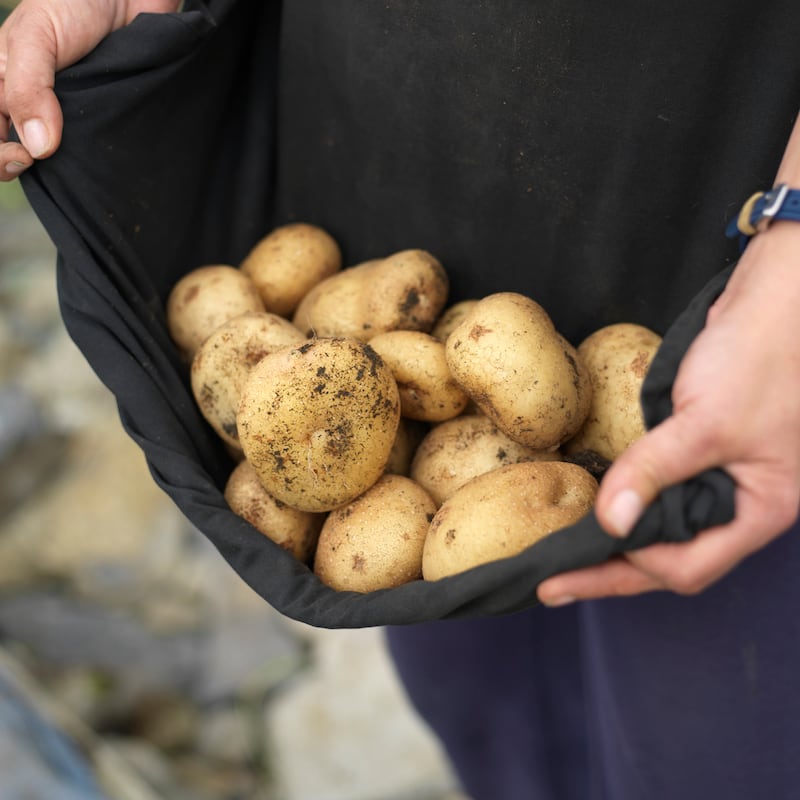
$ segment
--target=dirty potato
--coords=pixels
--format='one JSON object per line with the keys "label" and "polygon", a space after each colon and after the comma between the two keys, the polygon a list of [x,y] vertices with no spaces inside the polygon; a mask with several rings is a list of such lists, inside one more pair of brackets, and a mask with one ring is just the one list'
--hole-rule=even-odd
{"label": "dirty potato", "polygon": [[385,468],[386,473],[409,476],[412,461],[418,447],[428,432],[429,426],[424,423],[406,418],[401,417],[395,441]]}
{"label": "dirty potato", "polygon": [[424,487],[439,506],[464,484],[476,476],[513,463],[542,460],[559,460],[558,451],[544,451],[528,448],[507,436],[487,417],[481,415],[463,415],[433,427],[417,448],[408,475]]}
{"label": "dirty potato", "polygon": [[252,312],[235,317],[215,330],[198,348],[191,365],[191,387],[200,411],[218,435],[231,447],[240,448],[236,422],[240,393],[250,371],[265,355],[288,346],[301,344],[307,338],[287,320],[275,314],[264,312]]}
{"label": "dirty potato", "polygon": [[509,465],[475,477],[455,492],[438,510],[432,522],[423,551],[423,575],[426,580],[436,580],[493,561],[514,556],[556,530],[569,527],[590,512],[598,487],[594,478],[579,466],[570,463],[537,461]]}
{"label": "dirty potato", "polygon": [[470,398],[453,378],[447,363],[444,344],[428,334],[418,331],[389,331],[370,339],[370,345],[383,359],[392,371],[400,392],[402,415],[407,418],[427,422],[440,422],[455,417],[463,411]]}
{"label": "dirty potato", "polygon": [[240,462],[231,473],[225,487],[224,496],[233,512],[246,520],[264,535],[304,563],[311,563],[321,529],[326,515],[306,512],[293,509],[270,495],[264,488],[252,466],[246,460]]}
{"label": "dirty potato", "polygon": [[592,400],[586,421],[573,439],[566,443],[565,452],[571,455],[589,452],[598,454],[611,462],[646,432],[640,399],[642,387],[651,363],[661,343],[661,336],[644,326],[628,323],[619,323],[607,326],[593,333],[578,346],[578,353],[588,368],[593,388]]}
{"label": "dirty potato", "polygon": [[533,449],[554,449],[575,434],[586,418],[591,400],[591,381],[587,370],[574,347],[557,332],[549,316],[538,303],[521,294],[506,292],[490,295],[478,301],[449,336],[446,343],[447,362],[454,377],[486,415],[511,438]]}
{"label": "dirty potato", "polygon": [[234,266],[221,264],[198,267],[181,278],[173,287],[167,300],[166,316],[169,333],[186,360],[190,362],[198,347],[218,327],[239,314],[264,310],[263,304],[256,288],[250,279]]}
{"label": "dirty potato", "polygon": [[444,343],[449,335],[478,301],[475,299],[468,299],[456,303],[444,310],[431,331],[431,335]]}
{"label": "dirty potato", "polygon": [[396,383],[388,367],[369,345],[354,339],[329,338],[312,340],[298,347],[286,348],[265,356],[251,371],[242,391],[236,423],[243,452],[268,492],[286,504],[301,510],[316,512],[327,511],[349,502],[374,484],[383,473],[395,440],[400,417],[400,401]]}
{"label": "dirty potato", "polygon": [[267,311],[286,317],[291,316],[301,299],[316,284],[339,271],[343,265],[339,245],[327,231],[315,225],[304,223],[291,223],[276,228],[256,244],[241,263],[240,268],[255,284]]}
{"label": "dirty potato", "polygon": [[350,337],[366,341],[378,334],[391,330],[411,330],[430,331],[446,302],[449,286],[447,275],[439,261],[431,254],[422,250],[404,250],[382,259],[376,259],[347,268],[314,286],[301,301],[293,317],[294,324],[308,336],[331,337]]}
{"label": "dirty potato", "polygon": [[370,489],[347,505],[330,512],[320,534],[313,569],[323,582],[336,590],[366,592],[395,587],[422,577],[422,553],[429,526],[436,510],[434,502],[420,486],[408,478],[396,475],[385,475]]}

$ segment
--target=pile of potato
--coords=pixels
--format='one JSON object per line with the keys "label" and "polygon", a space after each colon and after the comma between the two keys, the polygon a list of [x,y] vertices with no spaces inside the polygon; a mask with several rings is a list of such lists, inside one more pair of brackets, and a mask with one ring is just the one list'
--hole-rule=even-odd
{"label": "pile of potato", "polygon": [[602,470],[644,431],[638,394],[661,337],[637,324],[615,324],[597,331],[575,349],[555,328],[546,311],[532,299],[510,291],[448,305],[449,279],[440,262],[427,251],[410,249],[343,269],[338,242],[317,226],[300,223],[281,226],[262,239],[240,265],[205,265],[189,273],[174,286],[166,306],[170,335],[191,366],[191,386],[201,412],[237,462],[224,491],[231,509],[311,568],[323,582],[335,589],[368,592],[420,579],[436,580],[493,560],[514,556],[546,535],[575,523],[592,509]]}

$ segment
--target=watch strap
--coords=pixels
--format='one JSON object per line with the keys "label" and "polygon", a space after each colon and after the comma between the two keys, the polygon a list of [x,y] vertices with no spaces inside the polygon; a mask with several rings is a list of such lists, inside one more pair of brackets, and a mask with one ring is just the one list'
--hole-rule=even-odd
{"label": "watch strap", "polygon": [[791,189],[785,184],[780,184],[765,192],[758,192],[751,196],[743,205],[737,217],[730,221],[725,234],[731,238],[738,236],[748,238],[766,229],[770,223],[776,220],[800,221],[800,190]]}

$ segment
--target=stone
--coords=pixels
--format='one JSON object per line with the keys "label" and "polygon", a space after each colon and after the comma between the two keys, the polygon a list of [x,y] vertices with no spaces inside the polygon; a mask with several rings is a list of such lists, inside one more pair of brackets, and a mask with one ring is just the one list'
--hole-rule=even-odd
{"label": "stone", "polygon": [[366,800],[440,796],[458,788],[440,746],[409,705],[391,665],[381,629],[373,629],[328,631],[308,629],[304,632],[313,643],[311,667],[295,679],[265,710],[267,740],[277,793],[281,800]]}

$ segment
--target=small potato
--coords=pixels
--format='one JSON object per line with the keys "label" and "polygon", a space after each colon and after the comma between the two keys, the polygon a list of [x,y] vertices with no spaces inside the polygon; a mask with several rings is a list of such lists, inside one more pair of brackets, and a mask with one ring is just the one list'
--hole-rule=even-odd
{"label": "small potato", "polygon": [[427,332],[432,328],[446,302],[449,286],[448,278],[440,262],[428,252],[421,250],[404,250],[382,259],[371,260],[343,270],[314,286],[299,304],[293,318],[294,325],[309,336],[330,337],[349,337],[367,341],[380,333],[392,330],[417,330]]}
{"label": "small potato", "polygon": [[593,333],[578,346],[578,352],[589,371],[593,388],[592,401],[587,419],[574,438],[565,444],[565,452],[571,455],[586,452],[596,453],[611,462],[646,432],[640,399],[642,386],[652,361],[661,343],[661,336],[644,326],[628,323],[620,323],[607,326]]}
{"label": "small potato", "polygon": [[533,449],[554,449],[574,435],[586,419],[591,401],[591,382],[588,371],[572,345],[557,332],[550,318],[541,306],[531,299],[518,293],[504,292],[487,296],[476,303],[449,336],[446,343],[446,356],[451,373],[484,413],[511,438]]}
{"label": "small potato", "polygon": [[368,592],[393,587],[421,578],[423,547],[430,523],[436,510],[434,503],[424,490],[411,480],[403,476],[385,475],[371,488],[346,506],[330,512],[320,534],[313,570],[325,584],[342,591]]}
{"label": "small potato", "polygon": [[314,512],[327,511],[347,503],[372,486],[382,475],[395,441],[400,417],[400,401],[396,383],[388,367],[368,344],[352,339],[332,338],[312,340],[298,347],[286,348],[265,356],[252,370],[243,388],[236,422],[243,452],[255,469],[264,487],[274,496],[291,507]]}
{"label": "small potato", "polygon": [[420,421],[439,422],[455,417],[463,411],[469,400],[468,394],[454,381],[447,363],[444,344],[428,334],[417,331],[389,331],[370,339],[370,345],[383,359],[392,371],[399,388],[401,401],[401,412],[404,417]]}
{"label": "small potato", "polygon": [[439,318],[431,331],[431,335],[444,343],[454,328],[461,322],[463,318],[472,308],[478,301],[475,299],[468,299],[456,303],[445,310]]}
{"label": "small potato", "polygon": [[554,531],[570,526],[589,513],[594,501],[598,486],[594,478],[579,466],[563,462],[538,462],[512,464],[475,477],[455,492],[438,510],[432,522],[423,551],[423,575],[426,580],[437,580],[495,560],[515,556]]}
{"label": "small potato", "polygon": [[394,444],[384,471],[387,473],[408,476],[413,458],[418,447],[423,440],[428,431],[429,426],[421,422],[401,417]]}
{"label": "small potato", "polygon": [[292,554],[301,562],[309,563],[314,553],[321,528],[325,519],[325,515],[300,511],[289,507],[269,494],[261,484],[255,471],[246,460],[240,462],[231,473],[225,487],[224,496],[232,511],[246,520],[268,538]]}
{"label": "small potato", "polygon": [[427,490],[436,503],[438,507],[458,489],[476,476],[513,463],[542,460],[559,460],[559,452],[535,450],[525,447],[504,434],[487,416],[465,415],[439,424],[430,430],[417,449],[411,465],[409,476]]}
{"label": "small potato", "polygon": [[244,313],[264,310],[263,304],[256,288],[249,278],[234,266],[217,264],[199,267],[182,277],[173,287],[167,300],[166,315],[169,333],[187,361],[192,359],[196,350],[214,330],[232,318]]}
{"label": "small potato", "polygon": [[257,288],[267,311],[286,317],[290,317],[303,297],[313,286],[342,269],[342,259],[339,246],[332,236],[320,227],[305,223],[292,223],[277,228],[259,241],[242,261],[240,268],[253,282]]}
{"label": "small potato", "polygon": [[216,329],[198,348],[191,365],[191,386],[200,411],[219,436],[231,447],[240,448],[236,423],[240,393],[252,367],[266,355],[282,348],[303,343],[307,338],[287,320],[269,312],[251,312],[236,317]]}

